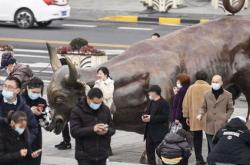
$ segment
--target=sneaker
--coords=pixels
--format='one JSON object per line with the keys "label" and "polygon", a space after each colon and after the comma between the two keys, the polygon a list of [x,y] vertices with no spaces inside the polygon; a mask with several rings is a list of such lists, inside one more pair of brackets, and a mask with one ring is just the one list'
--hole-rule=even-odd
{"label": "sneaker", "polygon": [[61,150],[67,150],[72,148],[71,143],[62,142],[64,143],[56,149]]}
{"label": "sneaker", "polygon": [[63,145],[64,142],[63,141],[58,144],[53,147],[57,148]]}

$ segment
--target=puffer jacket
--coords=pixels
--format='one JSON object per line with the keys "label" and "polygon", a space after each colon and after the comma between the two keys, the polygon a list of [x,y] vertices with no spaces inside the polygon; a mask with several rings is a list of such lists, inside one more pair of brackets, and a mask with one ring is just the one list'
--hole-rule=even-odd
{"label": "puffer jacket", "polygon": [[250,132],[246,126],[240,119],[236,118],[234,118],[223,128],[217,133],[212,142],[216,145],[215,146],[212,151],[208,156],[208,160],[213,162],[228,163],[243,165],[250,165]]}
{"label": "puffer jacket", "polygon": [[[78,104],[73,110],[71,113],[70,125],[71,135],[76,139],[76,143],[75,156],[77,160],[81,160],[83,159],[88,160],[92,160],[97,161],[106,159],[108,156],[110,138],[115,132],[109,108],[104,104],[102,104],[100,108],[97,110],[92,110],[89,106],[86,99],[81,99]],[[107,134],[103,135],[99,135],[94,132],[94,126],[99,123],[101,123],[108,124],[109,128],[109,130]]]}
{"label": "puffer jacket", "polygon": [[21,82],[23,87],[24,86],[25,86],[28,81],[29,81],[32,76],[33,78],[33,73],[29,66],[27,65],[20,64],[16,64],[14,67],[14,69],[10,74],[9,76],[15,77],[19,79]]}
{"label": "puffer jacket", "polygon": [[191,146],[187,141],[186,139],[179,135],[175,133],[168,133],[165,137],[163,141],[161,143],[157,148],[156,152],[159,157],[169,158],[170,159],[174,158],[183,157],[187,158],[190,157],[191,153]]}
{"label": "puffer jacket", "polygon": [[[27,165],[27,159],[30,158],[30,147],[28,143],[28,138],[29,134],[27,129],[22,135],[18,135],[18,133],[8,125],[6,120],[0,117],[0,164],[3,165]],[[28,149],[28,153],[27,157],[23,158],[20,154],[20,150],[25,148],[26,149]]]}

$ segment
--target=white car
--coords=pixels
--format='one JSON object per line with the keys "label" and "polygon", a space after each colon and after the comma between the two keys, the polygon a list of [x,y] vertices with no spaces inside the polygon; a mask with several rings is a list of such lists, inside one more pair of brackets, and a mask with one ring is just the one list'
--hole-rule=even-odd
{"label": "white car", "polygon": [[18,27],[23,28],[28,28],[32,27],[35,23],[39,26],[41,27],[45,27],[51,24],[53,20],[58,20],[66,18],[70,16],[70,7],[68,3],[68,0],[0,0],[0,21],[9,22],[15,22]]}

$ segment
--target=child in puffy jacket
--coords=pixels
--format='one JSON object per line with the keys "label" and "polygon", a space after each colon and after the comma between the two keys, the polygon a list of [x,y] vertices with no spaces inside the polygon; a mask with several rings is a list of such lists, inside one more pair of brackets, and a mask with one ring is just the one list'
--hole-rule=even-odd
{"label": "child in puffy jacket", "polygon": [[156,151],[158,156],[159,156],[162,161],[163,165],[188,165],[188,160],[191,155],[192,143],[192,137],[188,132],[183,129],[181,129],[174,133],[172,132],[167,134],[164,139],[158,147]]}

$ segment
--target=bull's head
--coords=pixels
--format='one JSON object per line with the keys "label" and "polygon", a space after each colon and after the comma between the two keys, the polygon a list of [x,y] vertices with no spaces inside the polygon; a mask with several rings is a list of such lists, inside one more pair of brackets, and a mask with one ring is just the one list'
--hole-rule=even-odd
{"label": "bull's head", "polygon": [[[85,91],[86,87],[85,83],[80,81],[79,76],[75,67],[67,57],[66,59],[68,66],[62,66],[59,59],[58,59],[55,48],[52,48],[48,43],[47,45],[49,52],[51,65],[54,72],[54,74],[50,83],[47,89],[47,93],[49,105],[52,111],[53,119],[52,117],[52,122],[49,127],[48,130],[52,131],[53,129],[56,134],[60,133],[67,122],[70,115],[70,113],[72,109],[76,103],[77,100],[80,96],[83,97],[85,96]],[[60,71],[57,69],[61,68]]]}

